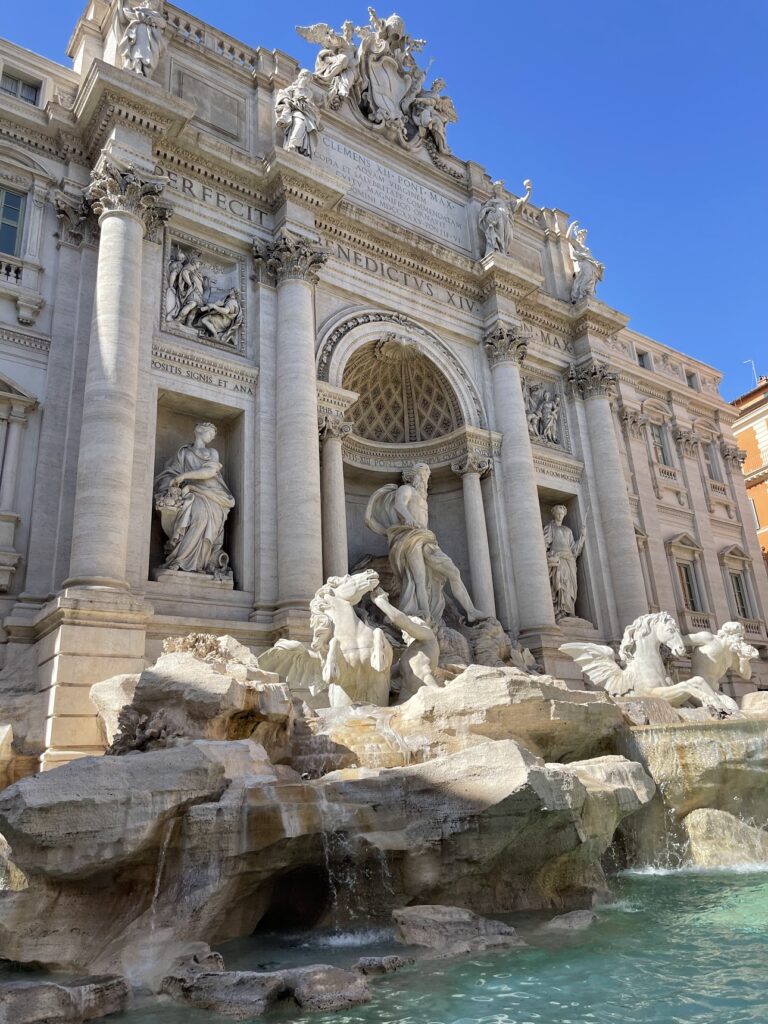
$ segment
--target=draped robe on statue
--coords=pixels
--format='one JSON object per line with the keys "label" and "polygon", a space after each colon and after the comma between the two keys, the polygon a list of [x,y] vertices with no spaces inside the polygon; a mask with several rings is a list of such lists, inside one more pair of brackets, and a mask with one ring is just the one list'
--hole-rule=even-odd
{"label": "draped robe on statue", "polygon": [[215,474],[208,479],[183,481],[181,487],[182,501],[177,509],[161,508],[161,520],[164,531],[169,538],[165,548],[166,560],[164,567],[192,572],[214,573],[222,568],[222,551],[224,523],[236,501],[222,478],[218,452],[211,448],[197,448],[193,445],[183,445],[155,480],[155,495],[159,496],[167,493],[174,478],[184,473],[204,469],[215,469]]}

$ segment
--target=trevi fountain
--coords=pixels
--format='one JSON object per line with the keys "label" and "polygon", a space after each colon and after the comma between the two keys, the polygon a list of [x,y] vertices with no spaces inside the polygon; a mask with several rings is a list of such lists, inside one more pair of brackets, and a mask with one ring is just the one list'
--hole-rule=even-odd
{"label": "trevi fountain", "polygon": [[[25,189],[28,230],[0,301],[16,377],[3,381],[0,580],[3,621],[0,708],[0,1024],[188,1024],[263,1020],[350,1024],[735,1024],[768,1018],[768,694],[765,572],[750,528],[739,457],[714,371],[626,328],[627,318],[595,296],[605,271],[577,220],[533,204],[529,179],[519,197],[450,151],[446,129],[458,116],[440,78],[428,83],[421,48],[397,15],[297,29],[319,48],[313,71],[277,51],[251,50],[161,0],[95,0],[71,40],[72,70],[26,54],[47,98],[44,129],[16,98],[2,117],[18,120],[3,182]],[[35,385],[45,351],[53,384]],[[3,81],[22,52],[8,43]],[[39,279],[37,257],[58,269]]]}

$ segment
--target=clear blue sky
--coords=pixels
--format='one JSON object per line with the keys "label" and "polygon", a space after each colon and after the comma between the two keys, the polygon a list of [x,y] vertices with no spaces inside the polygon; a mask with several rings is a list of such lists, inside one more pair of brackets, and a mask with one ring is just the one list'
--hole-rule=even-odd
{"label": "clear blue sky", "polygon": [[[400,0],[396,6],[412,35],[428,39],[425,57],[434,59],[432,72],[446,79],[461,120],[448,131],[454,153],[479,162],[516,192],[526,176],[534,180],[533,202],[566,210],[587,226],[593,251],[608,267],[598,296],[631,316],[630,326],[724,370],[723,395],[729,399],[751,387],[751,370],[742,360],[755,359],[759,373],[768,373],[768,329],[766,325],[768,190],[766,129],[768,0],[542,0],[538,2],[448,3]],[[295,35],[294,24],[367,20],[365,0],[263,3],[246,0],[188,0],[178,5],[250,45],[284,49],[311,66],[317,49]],[[21,4],[4,0],[0,17],[0,34],[56,60],[65,61],[64,48],[85,0],[30,0]],[[377,8],[380,15],[392,13],[387,5]]]}

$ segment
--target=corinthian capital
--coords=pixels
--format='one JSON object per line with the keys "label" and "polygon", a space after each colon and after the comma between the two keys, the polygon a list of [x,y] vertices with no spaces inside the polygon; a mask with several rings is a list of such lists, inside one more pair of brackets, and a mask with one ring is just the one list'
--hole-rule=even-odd
{"label": "corinthian capital", "polygon": [[616,392],[618,383],[618,375],[610,370],[607,364],[594,361],[577,367],[572,364],[570,368],[568,380],[568,390],[571,397],[577,397],[585,400],[590,398],[599,397],[611,398]]}
{"label": "corinthian capital", "polygon": [[336,438],[343,439],[351,433],[353,428],[353,424],[345,418],[345,413],[338,410],[328,410],[320,413],[318,417],[318,426],[321,441]]}
{"label": "corinthian capital", "polygon": [[170,206],[157,202],[164,188],[164,182],[147,176],[140,172],[132,165],[122,167],[106,159],[100,167],[92,172],[91,183],[85,191],[85,196],[93,211],[99,217],[108,212],[127,212],[139,218],[143,223],[147,234],[151,236],[158,225],[170,217],[172,210]]}
{"label": "corinthian capital", "polygon": [[326,262],[328,254],[319,243],[305,237],[284,229],[274,241],[263,242],[257,239],[254,243],[254,258],[262,263],[269,276],[279,283],[285,279],[298,278],[315,282],[317,268]]}
{"label": "corinthian capital", "polygon": [[451,468],[453,472],[462,477],[468,473],[477,473],[481,478],[493,470],[493,459],[470,453],[458,461],[451,463]]}
{"label": "corinthian capital", "polygon": [[520,365],[526,357],[530,335],[515,325],[510,325],[499,322],[488,334],[484,342],[484,347],[492,368],[506,362],[514,362]]}

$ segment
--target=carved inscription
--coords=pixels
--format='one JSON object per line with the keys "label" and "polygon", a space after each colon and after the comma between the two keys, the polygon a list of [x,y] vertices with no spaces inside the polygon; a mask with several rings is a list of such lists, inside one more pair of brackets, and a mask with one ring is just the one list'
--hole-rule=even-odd
{"label": "carved inscription", "polygon": [[469,252],[469,247],[465,206],[324,134],[314,158],[351,184],[350,197],[360,204],[378,213],[382,213],[411,228],[422,231],[447,244]]}
{"label": "carved inscription", "polygon": [[263,224],[264,216],[262,212],[238,197],[229,195],[169,169],[166,173],[170,187],[198,201],[243,220],[252,225]]}
{"label": "carved inscription", "polygon": [[151,365],[152,369],[174,377],[206,385],[233,393],[255,396],[258,377],[257,372],[246,370],[240,371],[221,362],[202,358],[184,350],[153,344]]}

